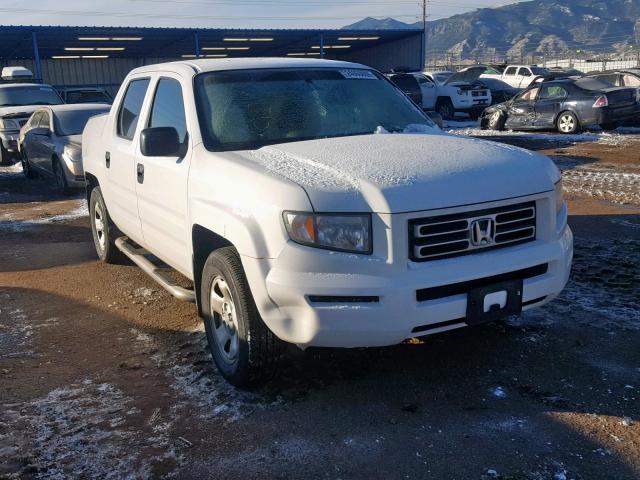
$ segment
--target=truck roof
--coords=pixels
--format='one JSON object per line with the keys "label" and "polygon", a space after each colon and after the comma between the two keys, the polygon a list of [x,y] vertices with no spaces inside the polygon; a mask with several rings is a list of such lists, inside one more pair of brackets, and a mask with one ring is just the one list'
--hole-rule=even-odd
{"label": "truck roof", "polygon": [[206,72],[219,71],[259,69],[278,68],[348,68],[371,69],[370,67],[355,63],[340,61],[326,60],[311,58],[312,59],[303,58],[258,57],[254,58],[236,58],[214,59],[199,59],[162,63],[140,67],[133,70],[131,73],[137,73],[172,70],[180,70],[186,67],[198,73]]}

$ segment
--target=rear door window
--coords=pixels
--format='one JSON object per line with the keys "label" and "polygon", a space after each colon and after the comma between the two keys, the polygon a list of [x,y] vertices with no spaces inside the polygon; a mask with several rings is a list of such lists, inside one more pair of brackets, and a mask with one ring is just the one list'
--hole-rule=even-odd
{"label": "rear door window", "polygon": [[410,75],[400,75],[392,78],[392,81],[401,89],[406,92],[414,92],[418,90],[418,87],[416,78]]}
{"label": "rear door window", "polygon": [[566,89],[559,85],[547,85],[542,88],[540,93],[539,100],[562,100],[564,99],[569,95]]}
{"label": "rear door window", "polygon": [[515,75],[517,71],[517,67],[510,67],[505,71],[505,75]]}
{"label": "rear door window", "polygon": [[119,111],[117,121],[117,131],[118,135],[128,140],[132,140],[135,134],[145,96],[149,85],[149,79],[138,79],[130,81]]}

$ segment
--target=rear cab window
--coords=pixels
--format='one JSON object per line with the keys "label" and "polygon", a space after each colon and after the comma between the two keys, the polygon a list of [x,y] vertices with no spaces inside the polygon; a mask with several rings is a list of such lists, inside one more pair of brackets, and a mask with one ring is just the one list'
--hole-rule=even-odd
{"label": "rear cab window", "polygon": [[150,82],[150,78],[132,79],[128,86],[118,112],[117,121],[117,133],[119,137],[129,140],[132,140],[135,134],[147,90]]}

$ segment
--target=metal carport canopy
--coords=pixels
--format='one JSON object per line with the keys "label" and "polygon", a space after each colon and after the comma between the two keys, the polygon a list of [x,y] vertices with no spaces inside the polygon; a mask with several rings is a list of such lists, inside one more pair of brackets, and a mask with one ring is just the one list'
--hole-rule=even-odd
{"label": "metal carport canopy", "polygon": [[[301,56],[333,58],[353,57],[364,49],[374,51],[377,47],[412,38],[412,66],[420,67],[422,52],[414,46],[422,41],[422,30],[336,30],[304,29],[297,30],[269,29],[154,28],[71,26],[0,26],[0,60],[5,64],[11,60],[28,59],[35,60],[34,52],[38,50],[40,60],[75,58],[88,59],[143,58],[182,58],[196,55],[214,57],[221,56]],[[388,64],[389,59],[382,63]]]}

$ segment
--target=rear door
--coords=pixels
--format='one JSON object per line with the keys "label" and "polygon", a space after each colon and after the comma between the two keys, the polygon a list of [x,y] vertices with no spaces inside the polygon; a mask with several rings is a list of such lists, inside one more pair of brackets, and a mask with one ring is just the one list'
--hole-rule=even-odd
{"label": "rear door", "polygon": [[106,183],[103,187],[103,191],[109,212],[113,220],[120,230],[138,243],[143,244],[142,230],[139,217],[136,190],[136,154],[139,142],[140,118],[144,105],[147,100],[150,81],[150,77],[142,75],[131,78],[124,93],[119,99],[116,116],[112,120],[110,139],[104,154]]}
{"label": "rear door", "polygon": [[534,126],[542,128],[553,128],[557,116],[563,109],[564,104],[567,100],[569,93],[565,86],[558,84],[543,84],[540,90],[537,101],[535,103],[535,119]]}
{"label": "rear door", "polygon": [[191,156],[189,130],[186,119],[184,91],[189,91],[187,80],[183,84],[180,76],[172,73],[163,73],[154,81],[152,99],[144,116],[144,128],[163,127],[172,127],[176,129],[182,146],[181,154],[176,157],[159,157],[143,156],[138,148],[136,153],[137,171],[144,173],[138,177],[136,185],[139,211],[145,244],[150,246],[156,255],[176,269],[189,277],[192,267],[190,242],[191,238],[188,210],[188,178]]}

